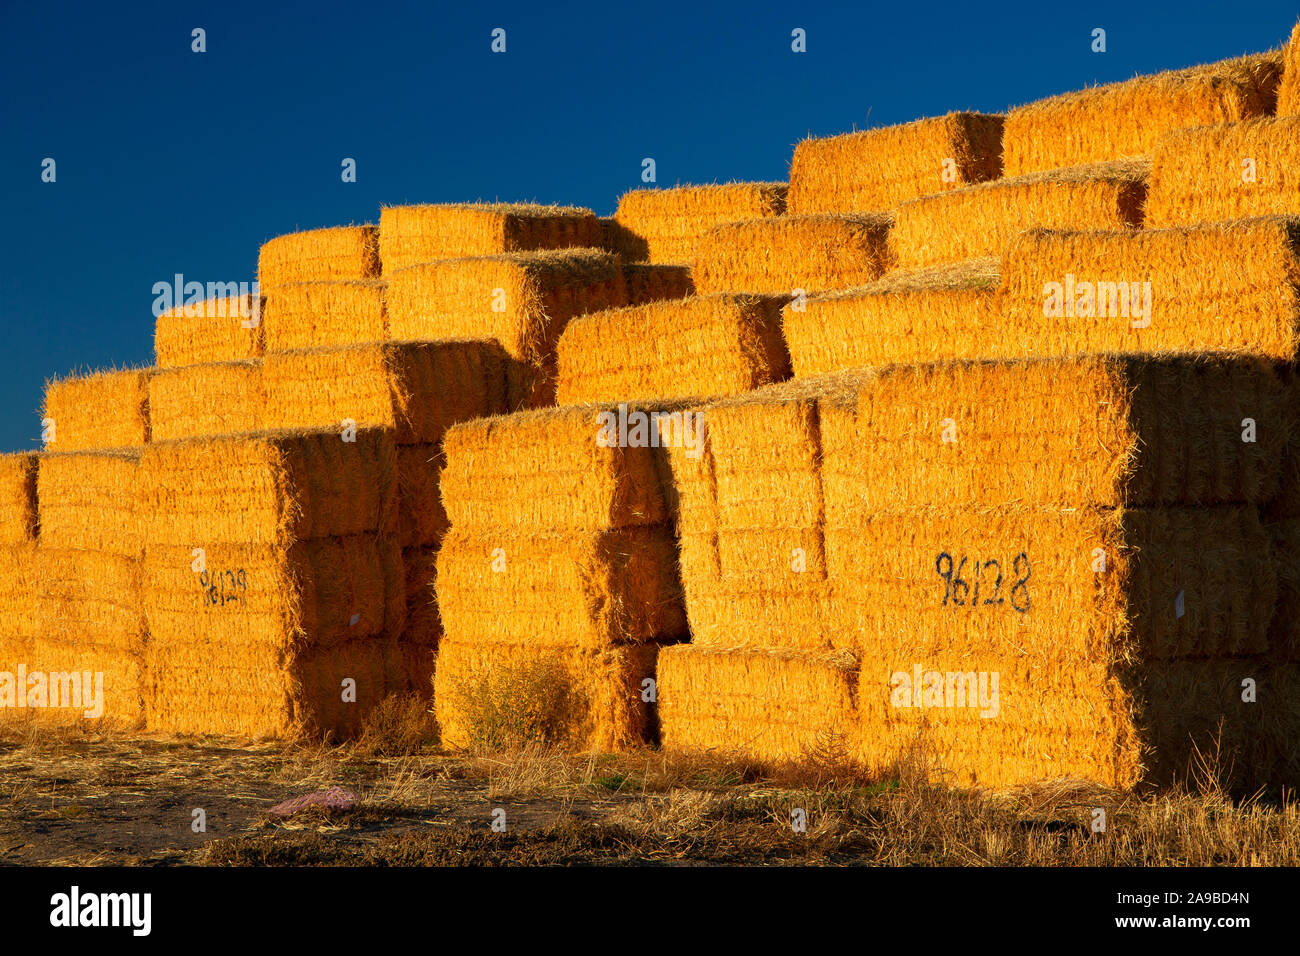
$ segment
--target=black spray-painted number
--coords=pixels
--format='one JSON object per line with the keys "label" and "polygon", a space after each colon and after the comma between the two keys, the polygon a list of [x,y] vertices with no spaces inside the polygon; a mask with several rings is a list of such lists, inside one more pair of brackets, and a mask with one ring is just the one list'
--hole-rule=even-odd
{"label": "black spray-painted number", "polygon": [[1027,583],[1031,573],[1030,560],[1025,552],[1018,553],[1011,563],[1014,580],[1005,596],[1002,592],[1004,576],[1002,561],[996,559],[983,560],[941,552],[935,559],[935,571],[945,582],[945,592],[941,604],[973,608],[1002,605],[1008,603],[1018,612],[1025,613],[1032,607]]}
{"label": "black spray-painted number", "polygon": [[228,603],[239,602],[247,589],[245,569],[211,572],[205,571],[200,573],[199,578],[203,592],[204,606],[224,606]]}

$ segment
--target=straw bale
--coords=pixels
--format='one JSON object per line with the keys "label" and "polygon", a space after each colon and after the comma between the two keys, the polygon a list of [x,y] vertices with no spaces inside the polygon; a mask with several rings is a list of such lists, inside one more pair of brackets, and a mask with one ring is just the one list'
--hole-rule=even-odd
{"label": "straw bale", "polygon": [[[1069,507],[1081,504],[1118,506],[1265,503],[1277,495],[1279,460],[1294,425],[1287,389],[1271,362],[1251,356],[1203,353],[1198,355],[1104,355],[1073,358],[894,366],[858,378],[853,443],[826,454],[822,471],[827,521],[847,525],[873,513],[919,507],[976,508],[1009,502]],[[1243,441],[1245,419],[1255,421],[1253,441]],[[955,441],[943,441],[948,421]]]}
{"label": "straw bale", "polygon": [[889,209],[909,199],[998,177],[1002,169],[1001,150],[1003,116],[956,111],[941,117],[928,118],[893,126],[801,141],[796,147],[791,164],[788,210],[793,214],[828,212],[865,212]]}
{"label": "straw bale", "polygon": [[149,381],[149,393],[152,440],[156,441],[255,431],[263,428],[263,410],[265,402],[261,359],[242,360],[159,370]]}
{"label": "straw bale", "polygon": [[862,287],[790,303],[783,309],[783,329],[795,377],[802,378],[848,369],[902,362],[928,362],[968,357],[1010,357],[1033,353],[1034,335],[1043,336],[1038,324],[1031,330],[1006,327],[997,259],[984,259],[930,269],[898,272]]}
{"label": "straw bale", "polygon": [[[363,639],[288,656],[266,649],[234,664],[222,645],[151,647],[146,689],[147,725],[152,732],[215,734],[256,738],[349,738],[359,732],[367,714],[388,695],[405,691],[407,678],[397,646],[390,640]],[[355,681],[355,701],[344,701],[343,681]]]}
{"label": "straw bale", "polygon": [[695,292],[689,265],[656,265],[641,263],[625,263],[622,268],[626,290],[626,301],[629,306],[643,305],[653,302],[686,298]]}
{"label": "straw bale", "polygon": [[585,403],[714,396],[746,391],[789,377],[789,361],[781,331],[781,298],[723,294],[663,302],[587,315],[571,321],[558,347],[558,404],[565,405]]}
{"label": "straw bale", "polygon": [[887,236],[892,220],[891,214],[781,216],[726,224],[713,228],[697,242],[692,274],[696,289],[702,295],[720,292],[743,292],[792,296],[801,288],[806,294],[861,285],[877,279],[889,268]]}
{"label": "straw bale", "polygon": [[400,644],[436,648],[442,636],[442,626],[435,595],[437,547],[411,547],[403,550],[403,562],[406,574],[406,625],[400,637]]}
{"label": "straw bale", "polygon": [[138,558],[144,545],[140,491],[142,453],[136,450],[73,452],[41,455],[37,484],[42,544],[52,548],[79,548]]}
{"label": "straw bale", "polygon": [[150,545],[183,545],[191,549],[217,543],[268,544],[286,548],[298,540],[374,532],[393,533],[397,517],[396,454],[390,437],[380,429],[358,429],[352,442],[336,431],[266,432],[251,436],[198,439],[151,444],[143,452],[141,476],[145,537]]}
{"label": "straw bale", "polygon": [[785,212],[787,184],[772,182],[735,182],[724,184],[678,186],[666,189],[638,189],[627,192],[620,198],[614,220],[627,234],[617,249],[630,259],[661,263],[689,264],[694,256],[697,243],[706,232],[723,223],[777,216]]}
{"label": "straw bale", "polygon": [[1065,667],[1080,659],[1112,662],[1264,654],[1278,588],[1268,539],[1252,506],[1154,509],[1047,509],[1009,506],[982,510],[924,509],[901,514],[876,514],[848,526],[828,524],[825,537],[827,571],[841,599],[852,605],[865,660],[915,659],[956,648],[974,654],[1020,652],[1048,667]]}
{"label": "straw bale", "polygon": [[34,453],[25,452],[0,455],[0,547],[33,543],[38,535],[37,478],[38,456]]}
{"label": "straw bale", "polygon": [[1065,93],[1008,111],[1003,132],[1003,161],[1005,175],[1012,176],[1081,164],[1126,158],[1150,153],[1163,133],[1182,128],[1236,121],[1273,114],[1283,65],[1281,52],[1272,51],[1194,67],[1138,77],[1127,81]]}
{"label": "straw bale", "polygon": [[368,279],[380,273],[378,228],[370,224],[315,229],[279,236],[263,244],[259,253],[259,286],[265,290],[291,283]]}
{"label": "straw bale", "polygon": [[643,700],[643,681],[654,677],[658,646],[648,645],[598,650],[529,643],[485,642],[447,638],[439,647],[434,692],[435,708],[443,745],[455,749],[498,746],[523,740],[549,743],[577,750],[618,751],[653,742],[657,734],[654,704]]}
{"label": "straw bale", "polygon": [[657,688],[663,748],[676,751],[737,751],[760,760],[774,762],[798,761],[833,753],[849,757],[856,756],[858,723],[856,712],[857,662],[851,655],[683,645],[665,648],[660,652]]}
{"label": "straw bale", "polygon": [[155,327],[155,345],[156,365],[161,368],[261,358],[264,350],[264,325],[261,318],[262,303],[259,297],[244,295],[219,297],[178,306],[157,316]]}
{"label": "straw bale", "polygon": [[33,604],[38,635],[70,645],[92,644],[126,654],[142,654],[146,638],[145,617],[141,604],[141,572],[139,559],[97,551],[41,546],[33,555],[35,582],[26,599]]}
{"label": "straw bale", "polygon": [[346,419],[360,426],[390,429],[397,444],[437,443],[452,423],[506,411],[505,358],[497,345],[480,341],[416,342],[412,341],[270,353],[263,364],[267,400],[264,418],[269,428],[339,428]]}
{"label": "straw bale", "polygon": [[30,641],[41,629],[32,595],[37,591],[39,579],[36,545],[29,543],[15,544],[0,544],[0,671],[7,670],[6,663],[19,663],[30,650]]}
{"label": "straw bale", "polygon": [[[1026,353],[1051,354],[1111,351],[1208,350],[1242,351],[1288,359],[1296,356],[1300,308],[1300,263],[1297,259],[1300,217],[1264,217],[1222,224],[1131,232],[1074,233],[1031,230],[1021,234],[1003,262],[1006,311],[994,334],[1015,336]],[[1107,295],[1107,309],[1087,308],[1085,283],[1150,283],[1150,312],[1141,319],[1077,313],[1115,312]],[[1067,297],[1047,283],[1074,284],[1076,308],[1049,317],[1049,305],[1064,304]]]}
{"label": "straw bale", "polygon": [[[448,430],[443,446],[446,460],[441,479],[442,499],[454,529],[598,530],[659,524],[671,518],[664,494],[667,478],[664,448],[651,446],[650,414],[682,412],[684,403],[637,403],[626,407],[627,439],[605,431],[605,424],[619,421],[619,406],[587,406],[537,410],[461,423]],[[637,412],[646,413],[646,426],[638,429]]]}
{"label": "straw bale", "polygon": [[[137,655],[124,653],[120,646],[100,644],[88,641],[68,641],[46,635],[39,635],[32,641],[29,659],[25,662],[28,675],[28,702],[32,702],[31,674],[38,673],[45,675],[46,706],[25,708],[12,711],[0,710],[0,718],[23,716],[42,725],[92,725],[97,729],[108,727],[120,730],[136,730],[144,724],[142,663]],[[102,680],[102,714],[97,718],[85,716],[88,709],[93,709],[94,685]],[[73,674],[81,685],[82,707],[76,707],[63,700],[64,693],[74,692]],[[53,707],[54,684],[58,685],[61,707]],[[91,689],[88,695],[85,677],[88,672],[91,676]]]}
{"label": "straw bale", "polygon": [[388,300],[390,334],[397,339],[468,339],[497,341],[512,358],[553,373],[555,347],[568,321],[576,315],[626,305],[626,290],[622,269],[615,256],[597,249],[576,249],[563,251],[510,254],[432,262],[396,272],[389,277]]}
{"label": "straw bale", "polygon": [[398,536],[404,548],[435,545],[440,542],[450,524],[441,498],[439,481],[443,466],[441,447],[435,444],[400,445],[397,449],[398,483]]}
{"label": "straw bale", "polygon": [[84,376],[46,381],[42,417],[54,421],[53,439],[45,445],[51,451],[74,451],[136,447],[151,441],[149,402],[149,380],[153,369],[124,369],[99,372]]}
{"label": "straw bale", "polygon": [[1266,117],[1233,124],[1190,129],[1170,133],[1159,139],[1154,152],[1150,191],[1146,207],[1146,226],[1158,228],[1241,219],[1276,214],[1300,214],[1300,115],[1280,118]]}
{"label": "straw bale", "polygon": [[898,206],[888,240],[894,261],[899,269],[925,268],[972,259],[1001,256],[1016,235],[1027,228],[1123,230],[1142,226],[1150,162],[1144,158],[1073,167],[996,180],[912,200]]}
{"label": "straw bale", "polygon": [[606,531],[548,533],[532,531],[462,529],[455,524],[444,539],[437,560],[437,602],[446,632],[463,641],[493,641],[597,647],[684,638],[687,633],[672,530],[665,526]]}
{"label": "straw bale", "polygon": [[385,301],[386,283],[381,280],[364,280],[299,282],[266,289],[263,321],[266,351],[273,352],[325,347],[337,347],[386,341],[389,337]]}
{"label": "straw bale", "polygon": [[203,645],[222,646],[224,659],[233,666],[253,666],[252,657],[341,644],[385,634],[396,638],[406,624],[406,575],[397,543],[364,534],[300,541],[289,547],[242,544],[204,544],[203,564],[199,565],[190,546],[149,545],[144,556],[142,600],[149,626],[151,646],[165,647],[173,657],[183,658],[189,645],[196,655]]}
{"label": "straw bale", "polygon": [[530,204],[482,203],[391,206],[382,208],[379,231],[380,254],[385,276],[414,265],[442,260],[564,248],[597,246],[603,238],[600,220],[589,210],[577,207]]}
{"label": "straw bale", "polygon": [[1278,597],[1269,633],[1269,655],[1274,660],[1300,660],[1300,518],[1291,517],[1266,525],[1272,545],[1273,562],[1278,581]]}
{"label": "straw bale", "polygon": [[1284,70],[1278,93],[1276,112],[1277,116],[1292,116],[1300,114],[1300,22],[1293,29],[1288,42],[1284,48]]}

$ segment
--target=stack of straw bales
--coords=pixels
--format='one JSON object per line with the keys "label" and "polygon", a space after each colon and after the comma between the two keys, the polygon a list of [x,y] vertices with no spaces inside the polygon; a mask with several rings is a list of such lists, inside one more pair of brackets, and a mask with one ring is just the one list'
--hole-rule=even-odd
{"label": "stack of straw bales", "polygon": [[357,429],[352,441],[338,431],[279,431],[240,436],[154,443],[145,448],[142,467],[145,541],[143,601],[151,635],[147,648],[147,720],[151,729],[170,732],[273,736],[355,734],[368,710],[389,693],[402,690],[405,678],[395,639],[405,626],[406,582],[397,536],[397,455],[390,437],[380,429]]}
{"label": "stack of straw bales", "polygon": [[697,244],[705,232],[724,223],[777,216],[785,213],[787,185],[783,183],[738,182],[725,184],[680,186],[668,189],[643,189],[630,191],[621,197],[612,224],[612,250],[635,262],[690,264],[694,258]]}
{"label": "stack of straw bales", "polygon": [[533,411],[457,425],[447,432],[442,490],[452,527],[437,558],[437,600],[447,634],[439,649],[435,702],[444,743],[460,748],[490,741],[492,732],[481,702],[514,696],[506,717],[516,721],[531,713],[554,713],[548,735],[572,746],[611,749],[655,737],[652,679],[659,646],[686,636],[662,451],[650,443],[653,426],[645,412],[673,412],[670,406],[622,406],[624,433],[619,434],[619,408],[590,406]]}
{"label": "stack of straw bales", "polygon": [[0,456],[0,573],[0,585],[3,589],[3,600],[0,604],[0,723],[10,723],[27,711],[18,707],[20,698],[25,702],[28,688],[25,680],[18,681],[19,670],[31,669],[33,644],[40,630],[32,600],[36,587],[36,549],[39,524],[36,486],[38,462],[36,454],[17,453]]}

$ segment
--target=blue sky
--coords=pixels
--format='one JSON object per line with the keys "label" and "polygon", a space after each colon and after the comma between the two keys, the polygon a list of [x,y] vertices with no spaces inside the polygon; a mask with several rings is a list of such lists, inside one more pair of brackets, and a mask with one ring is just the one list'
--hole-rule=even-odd
{"label": "blue sky", "polygon": [[[995,111],[1065,90],[1266,49],[1283,43],[1298,15],[1294,2],[1210,3],[975,4],[939,2],[832,4],[756,1],[745,4],[651,2],[463,4],[326,2],[278,5],[266,2],[14,3],[0,1],[0,315],[9,338],[0,358],[0,450],[37,448],[44,379],[83,369],[152,361],[153,285],[176,274],[204,282],[253,280],[259,243],[293,229],[376,220],[380,204],[498,199],[574,203],[608,214],[622,192],[640,185],[641,159],[655,158],[659,184],[786,178],[793,144],[804,137],[895,123],[957,109]],[[1107,53],[1090,51],[1094,27],[1107,29]],[[193,28],[206,29],[207,53],[190,52]],[[806,30],[807,53],[791,52],[791,29]],[[491,31],[506,29],[506,54],[491,53]],[[357,182],[340,181],[343,158],[357,160]],[[40,181],[44,158],[56,159],[57,182]]]}

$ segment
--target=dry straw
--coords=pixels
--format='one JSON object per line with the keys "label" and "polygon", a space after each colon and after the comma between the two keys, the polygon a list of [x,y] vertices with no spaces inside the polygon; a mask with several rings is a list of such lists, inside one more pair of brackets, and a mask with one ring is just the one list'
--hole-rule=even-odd
{"label": "dry straw", "polygon": [[1277,118],[1268,117],[1239,123],[1178,131],[1162,137],[1156,146],[1146,213],[1148,227],[1181,226],[1278,214],[1300,214],[1300,116]]}
{"label": "dry straw", "polygon": [[155,327],[155,347],[156,365],[161,368],[260,358],[264,349],[264,332],[261,316],[261,300],[249,295],[212,298],[205,301],[178,306],[159,315]]}
{"label": "dry straw", "polygon": [[642,305],[657,301],[682,299],[693,294],[694,288],[689,266],[683,265],[664,265],[640,263],[625,263],[623,269],[627,305],[631,306]]}
{"label": "dry straw", "polygon": [[45,446],[52,451],[75,451],[137,447],[151,440],[148,382],[153,369],[125,369],[95,372],[86,376],[46,381],[42,415],[45,432],[53,434]]}
{"label": "dry straw", "polygon": [[653,645],[602,650],[523,643],[477,642],[448,638],[439,646],[434,697],[442,744],[452,748],[491,748],[540,742],[576,750],[615,751],[654,741],[656,735],[655,706],[643,698],[643,682],[654,677],[658,648]]}
{"label": "dry straw", "polygon": [[236,361],[159,370],[149,381],[149,394],[152,440],[156,441],[256,431],[263,428],[263,410],[265,403],[261,359]]}
{"label": "dry straw", "polygon": [[781,333],[781,298],[725,294],[684,299],[591,314],[571,321],[559,343],[557,401],[559,405],[711,396],[744,392],[789,376],[789,360]]}
{"label": "dry straw", "polygon": [[41,631],[32,595],[36,592],[39,575],[37,564],[37,547],[32,543],[0,545],[0,611],[0,670],[13,671],[13,666],[25,659],[23,654],[30,653],[30,640]]}
{"label": "dry straw", "polygon": [[271,353],[264,361],[264,378],[267,397],[265,423],[270,428],[340,428],[346,419],[361,427],[389,428],[398,444],[437,443],[450,424],[481,416],[506,411],[506,359],[498,346],[483,341],[444,341],[440,342],[399,342]]}
{"label": "dry straw", "polygon": [[785,213],[787,187],[785,183],[734,182],[725,184],[679,186],[667,189],[640,189],[627,192],[620,199],[614,220],[621,230],[615,237],[615,249],[628,259],[656,263],[688,264],[693,260],[698,242],[707,231],[723,223],[776,216]]}
{"label": "dry straw", "polygon": [[857,661],[851,654],[821,654],[763,649],[679,646],[666,648],[660,653],[657,685],[662,746],[675,751],[739,752],[749,757],[776,763],[806,760],[821,755],[851,758],[856,755],[858,723],[854,701],[857,693]]}
{"label": "dry straw", "polygon": [[15,545],[25,545],[35,542],[38,533],[37,480],[38,456],[34,453],[12,453],[0,455],[0,548]]}
{"label": "dry straw", "polygon": [[724,224],[709,231],[697,242],[692,274],[698,293],[737,292],[798,296],[797,290],[810,293],[862,285],[878,278],[888,269],[887,236],[892,219],[889,214],[782,216]]}
{"label": "dry straw", "polygon": [[1143,158],[1082,166],[997,180],[909,201],[899,205],[889,239],[896,266],[901,269],[916,269],[987,257],[999,257],[1018,233],[1032,227],[1081,230],[1138,228],[1143,224],[1143,207],[1150,164]]}
{"label": "dry straw", "polygon": [[65,549],[86,549],[138,559],[144,544],[142,521],[141,480],[141,452],[133,450],[42,455],[37,480],[41,543],[44,547]]}
{"label": "dry straw", "polygon": [[[651,427],[646,413],[681,411],[684,406],[666,403],[634,404],[626,408],[629,439],[644,439],[644,443],[618,440],[618,406],[571,407],[531,411],[467,422],[449,429],[444,444],[446,462],[441,479],[443,501],[454,529],[600,530],[661,524],[670,517],[663,486],[667,478],[663,447],[650,447]],[[638,428],[637,412],[645,414],[645,424]],[[616,430],[606,433],[605,426],[612,421]],[[613,442],[601,441],[605,433]]]}
{"label": "dry straw", "polygon": [[1176,129],[1244,120],[1274,113],[1283,63],[1282,53],[1273,51],[1066,93],[1013,109],[1006,116],[1003,143],[1005,175],[1010,176],[1150,154],[1163,134]]}
{"label": "dry straw", "polygon": [[[82,707],[30,707],[14,713],[41,725],[84,725],[100,731],[110,728],[127,732],[140,729],[144,719],[142,666],[138,655],[124,653],[121,648],[84,641],[70,641],[42,634],[33,639],[26,662],[28,673],[57,674],[62,694],[64,675],[82,674],[83,692]],[[92,675],[102,675],[103,713],[98,717],[85,717],[87,708],[83,677],[88,671]]]}
{"label": "dry straw", "polygon": [[957,112],[899,125],[829,137],[805,139],[796,146],[791,165],[789,211],[793,214],[884,211],[913,198],[995,178],[1000,174],[1003,116]]}
{"label": "dry straw", "polygon": [[300,282],[265,289],[264,330],[266,350],[271,352],[381,342],[389,338],[385,302],[386,282],[373,280]]}
{"label": "dry straw", "polygon": [[266,432],[251,436],[188,440],[153,444],[144,450],[141,471],[145,538],[149,544],[206,547],[214,543],[268,544],[286,548],[299,540],[374,532],[393,533],[396,519],[396,454],[390,436],[379,429],[358,429],[352,442],[340,431]]}
{"label": "dry straw", "polygon": [[1284,49],[1284,73],[1279,87],[1276,111],[1277,116],[1292,116],[1300,114],[1300,23],[1296,24]]}
{"label": "dry straw", "polygon": [[31,593],[40,635],[57,642],[73,645],[92,644],[105,650],[114,649],[124,655],[142,655],[146,638],[145,617],[141,602],[141,572],[139,559],[103,552],[42,545],[35,553],[36,586]]}
{"label": "dry straw", "polygon": [[294,283],[368,279],[377,276],[380,272],[378,230],[374,225],[332,227],[287,234],[268,241],[261,248],[259,256],[259,285],[264,292],[285,284]]}
{"label": "dry straw", "polygon": [[463,529],[454,525],[443,541],[437,560],[437,599],[445,630],[459,641],[492,641],[597,647],[685,638],[687,630],[677,572],[675,543],[669,527],[630,528],[611,531],[550,533]]}
{"label": "dry straw", "polygon": [[600,220],[588,209],[552,205],[498,204],[445,204],[383,207],[379,230],[380,253],[385,276],[411,266],[438,260],[497,255],[507,253],[575,247],[597,247],[603,238]]}

